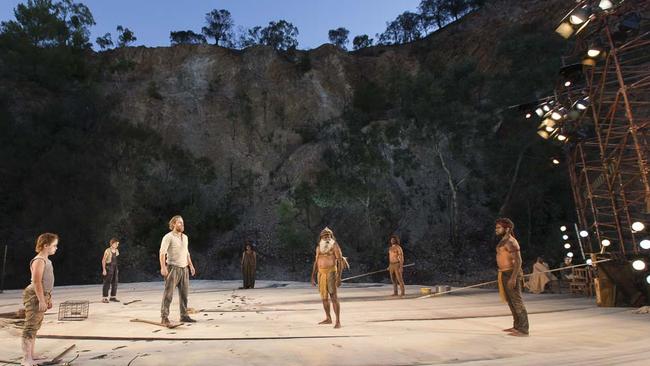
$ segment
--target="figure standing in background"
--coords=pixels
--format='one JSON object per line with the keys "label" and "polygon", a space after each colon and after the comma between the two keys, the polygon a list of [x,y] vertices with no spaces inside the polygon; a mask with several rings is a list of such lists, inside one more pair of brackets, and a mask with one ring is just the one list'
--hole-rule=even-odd
{"label": "figure standing in background", "polygon": [[[102,260],[102,277],[103,275],[102,303],[108,303],[109,301],[116,302],[120,302],[116,297],[118,281],[118,257],[120,254],[118,248],[119,242],[115,237],[109,240],[109,247],[104,252]],[[110,301],[108,297],[110,287]]]}
{"label": "figure standing in background", "polygon": [[242,273],[243,279],[243,289],[253,289],[255,285],[256,265],[256,254],[252,246],[249,241],[246,241],[245,249],[242,255],[241,264]]}
{"label": "figure standing in background", "polygon": [[389,266],[388,268],[394,291],[392,296],[398,296],[398,284],[400,289],[400,296],[405,296],[405,287],[403,277],[404,254],[400,244],[399,237],[395,235],[390,235],[389,244],[390,245],[388,253]]}

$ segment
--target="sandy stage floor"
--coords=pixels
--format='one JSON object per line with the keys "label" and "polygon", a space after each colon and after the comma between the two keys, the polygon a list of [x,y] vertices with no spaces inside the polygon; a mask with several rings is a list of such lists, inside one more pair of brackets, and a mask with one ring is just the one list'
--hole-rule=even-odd
{"label": "sandy stage floor", "polygon": [[[75,365],[143,365],[420,365],[439,364],[512,365],[648,365],[650,345],[650,314],[633,314],[633,308],[597,308],[594,299],[564,295],[525,295],[531,326],[531,336],[527,338],[510,337],[500,330],[513,324],[506,304],[500,303],[495,290],[475,290],[426,299],[416,299],[420,287],[407,287],[410,297],[403,299],[390,298],[392,287],[376,284],[346,284],[340,291],[342,302],[342,330],[315,324],[324,318],[317,290],[305,283],[258,281],[254,290],[238,290],[239,281],[192,281],[189,306],[197,311],[193,316],[199,322],[170,329],[129,321],[135,317],[158,321],[163,282],[122,284],[117,297],[123,302],[106,304],[100,302],[101,286],[56,287],[54,293],[55,307],[46,316],[37,341],[37,351],[52,357],[73,343],[77,346],[67,359],[80,353]],[[0,319],[0,359],[16,360],[20,358],[19,330],[11,321]],[[74,322],[57,320],[58,303],[68,300],[91,300],[88,320]],[[11,290],[0,295],[0,314],[20,308],[21,291]],[[175,296],[170,319],[178,322],[178,304]],[[122,338],[117,340],[102,340],[103,336]],[[122,303],[134,300],[142,300],[126,305]]]}

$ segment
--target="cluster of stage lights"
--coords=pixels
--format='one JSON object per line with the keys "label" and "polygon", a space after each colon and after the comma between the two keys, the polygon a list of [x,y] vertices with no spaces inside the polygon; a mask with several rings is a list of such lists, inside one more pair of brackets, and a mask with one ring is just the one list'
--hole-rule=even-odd
{"label": "cluster of stage lights", "polygon": [[[526,112],[525,116],[528,120],[535,115],[541,119],[541,123],[538,125],[537,134],[544,139],[555,139],[560,142],[565,142],[569,139],[567,135],[563,130],[562,125],[564,121],[577,119],[583,111],[589,107],[590,101],[589,97],[586,96],[574,102],[572,106],[568,109],[554,100],[547,100],[536,106],[533,111]],[[560,164],[559,159],[555,158],[551,161],[556,165]],[[570,81],[565,82],[570,84]]]}
{"label": "cluster of stage lights", "polygon": [[[635,259],[632,263],[633,270],[642,271],[646,270],[647,266],[644,260],[640,259]],[[645,230],[645,224],[639,221],[637,221],[631,224],[631,229],[633,233],[637,233],[641,232]],[[650,250],[650,239],[647,238],[640,241],[640,247],[645,250]],[[563,225],[560,227],[560,231],[564,233],[562,237],[565,241],[569,239],[569,237],[566,233],[568,227]],[[604,248],[611,246],[612,242],[608,239],[602,239],[601,244]],[[579,233],[579,237],[585,238],[589,236],[588,231],[582,229]],[[571,245],[569,242],[565,242],[564,247],[565,249],[569,250],[571,249]],[[569,251],[566,255],[572,259],[574,255],[573,252]],[[588,265],[592,265],[592,260],[587,258],[586,262]],[[646,282],[650,285],[650,274],[646,278]]]}
{"label": "cluster of stage lights", "polygon": [[[563,226],[560,227],[560,231],[564,233],[562,237],[565,241],[569,239],[569,237],[566,233],[567,229],[567,227],[563,225]],[[564,248],[568,250],[572,249],[571,248],[571,245],[568,241],[564,244]],[[570,251],[566,254],[567,257],[572,258],[574,257],[574,253]]]}
{"label": "cluster of stage lights", "polygon": [[[529,119],[536,115],[542,120],[537,129],[537,135],[546,140],[555,140],[561,143],[567,143],[571,138],[572,127],[563,123],[567,121],[573,121],[578,119],[583,111],[588,109],[591,102],[589,96],[584,96],[563,105],[552,97],[538,103],[523,105],[519,107],[525,110],[525,117]],[[564,17],[555,31],[566,39],[579,33],[598,18],[613,13],[625,0],[576,0],[577,6]],[[603,58],[607,51],[601,39],[597,38],[588,44],[582,63],[566,66],[560,73],[582,72],[582,66],[595,66],[599,58]],[[618,32],[624,39],[629,32],[640,30],[641,15],[633,12],[625,15],[620,18],[618,26]],[[564,78],[561,83],[567,88],[573,87],[576,80],[571,78]],[[560,160],[554,159],[553,164],[558,165]]]}
{"label": "cluster of stage lights", "polygon": [[561,21],[560,25],[556,28],[556,32],[566,39],[570,38],[572,35],[577,34],[586,28],[588,24],[592,21],[599,15],[605,13],[609,13],[624,2],[624,0],[591,0],[589,1],[578,1],[579,4]]}
{"label": "cluster of stage lights", "polygon": [[[556,29],[556,33],[568,40],[572,35],[579,33],[600,16],[608,15],[614,12],[618,6],[622,4],[625,0],[575,0],[578,4],[570,13],[566,15]],[[635,12],[625,14],[619,18],[618,27],[618,35],[614,35],[615,38],[620,37],[619,40],[627,38],[627,33],[640,30],[641,15]],[[588,44],[585,57],[582,61],[582,65],[595,66],[597,58],[601,57],[607,52],[603,44],[597,39]]]}
{"label": "cluster of stage lights", "polygon": [[[642,259],[637,259],[632,262],[632,266],[634,270],[639,271],[645,271],[647,268],[646,262]],[[632,224],[632,231],[635,233],[641,232],[645,229],[645,225],[641,222],[637,221]],[[645,250],[650,250],[650,239],[647,238],[640,241],[640,247]],[[646,282],[650,285],[650,274],[646,276]]]}
{"label": "cluster of stage lights", "polygon": [[[525,113],[525,118],[530,119],[535,115],[541,119],[541,123],[537,126],[537,134],[544,139],[554,139],[562,143],[568,142],[569,138],[568,133],[564,131],[563,124],[567,121],[573,121],[579,118],[582,113],[587,110],[591,102],[589,96],[584,96],[573,103],[569,108],[562,105],[554,99],[544,101],[539,104],[532,110]],[[556,165],[560,164],[559,159],[553,157],[552,162]],[[566,81],[564,86],[570,86],[572,81]]]}
{"label": "cluster of stage lights", "polygon": [[[647,267],[646,262],[642,259],[637,259],[632,262],[632,266],[634,270],[639,271],[644,271]],[[632,224],[632,231],[635,233],[641,232],[645,229],[645,225],[641,222],[637,221]],[[646,250],[650,250],[650,239],[647,238],[640,241],[640,248]],[[607,239],[603,239],[601,243],[603,247],[608,247],[611,245],[611,241]],[[650,285],[650,275],[646,275],[646,282]]]}

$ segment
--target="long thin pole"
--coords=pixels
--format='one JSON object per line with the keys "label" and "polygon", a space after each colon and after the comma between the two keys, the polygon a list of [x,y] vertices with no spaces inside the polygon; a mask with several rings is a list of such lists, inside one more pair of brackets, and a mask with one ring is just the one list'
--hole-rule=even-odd
{"label": "long thin pole", "polygon": [[[382,269],[384,270],[380,270],[363,274],[351,277],[345,278],[341,280],[342,282],[345,281],[362,277],[383,272],[388,271],[388,269]],[[416,264],[414,263],[410,263],[412,264],[404,265],[403,268],[413,266]]]}
{"label": "long thin pole", "polygon": [[583,260],[586,260],[585,254],[583,248],[580,233],[578,227],[576,223],[574,223],[575,232],[576,232],[577,239],[581,253]]}
{"label": "long thin pole", "polygon": [[[448,291],[427,295],[421,296],[416,299],[423,299],[432,297],[464,290],[484,286],[489,284],[498,283],[497,279],[492,281],[486,282],[478,284],[468,286],[454,289]],[[561,267],[556,269],[545,271],[535,272],[538,273],[548,273],[586,266],[594,265],[600,263],[611,261],[611,259],[603,259],[605,260],[596,261],[590,264],[584,263],[586,264],[572,265],[574,266]],[[533,275],[533,273],[524,275],[524,277],[528,277]]]}
{"label": "long thin pole", "polygon": [[9,245],[5,244],[4,249],[2,271],[0,275],[0,293],[4,292],[5,272],[6,266],[6,262],[8,246]]}

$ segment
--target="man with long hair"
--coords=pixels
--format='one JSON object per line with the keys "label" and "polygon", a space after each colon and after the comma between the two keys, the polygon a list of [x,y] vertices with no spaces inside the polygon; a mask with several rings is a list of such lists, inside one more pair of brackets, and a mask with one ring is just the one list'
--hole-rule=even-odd
{"label": "man with long hair", "polygon": [[[341,276],[343,269],[350,267],[343,256],[339,244],[336,240],[332,231],[327,227],[321,231],[318,244],[316,250],[316,254],[311,277],[311,284],[314,286],[318,285],[320,295],[323,303],[326,319],[318,324],[332,324],[329,299],[331,298],[336,318],[336,320],[334,328],[340,328],[340,305],[337,292],[337,287],[341,286]],[[318,273],[318,283],[316,283],[315,278],[316,273]]]}
{"label": "man with long hair", "polygon": [[400,244],[399,237],[396,235],[391,235],[389,241],[389,249],[388,254],[389,266],[388,268],[394,291],[392,296],[398,296],[398,284],[400,289],[400,296],[405,296],[405,287],[403,277],[404,254]]}
{"label": "man with long hair", "polygon": [[161,323],[168,326],[170,324],[169,317],[169,307],[172,301],[174,288],[178,287],[180,312],[180,322],[195,322],[195,320],[189,317],[187,308],[189,287],[189,273],[194,277],[196,272],[192,262],[188,248],[188,237],[184,233],[184,222],[182,216],[176,215],[170,219],[169,224],[170,232],[165,235],[162,240],[159,253],[160,272],[165,280],[165,286],[161,308]]}
{"label": "man with long hair", "polygon": [[247,240],[245,243],[245,248],[243,254],[242,253],[241,265],[243,281],[243,289],[253,289],[255,286],[256,264],[256,254],[251,243]]}
{"label": "man with long hair", "polygon": [[498,269],[498,275],[499,293],[502,300],[507,302],[514,320],[513,328],[503,329],[512,336],[528,336],[529,332],[529,326],[526,308],[522,299],[522,280],[523,276],[522,267],[522,262],[519,243],[515,238],[513,232],[514,224],[509,218],[498,218],[495,224],[495,233],[500,239],[496,249],[496,258]]}

